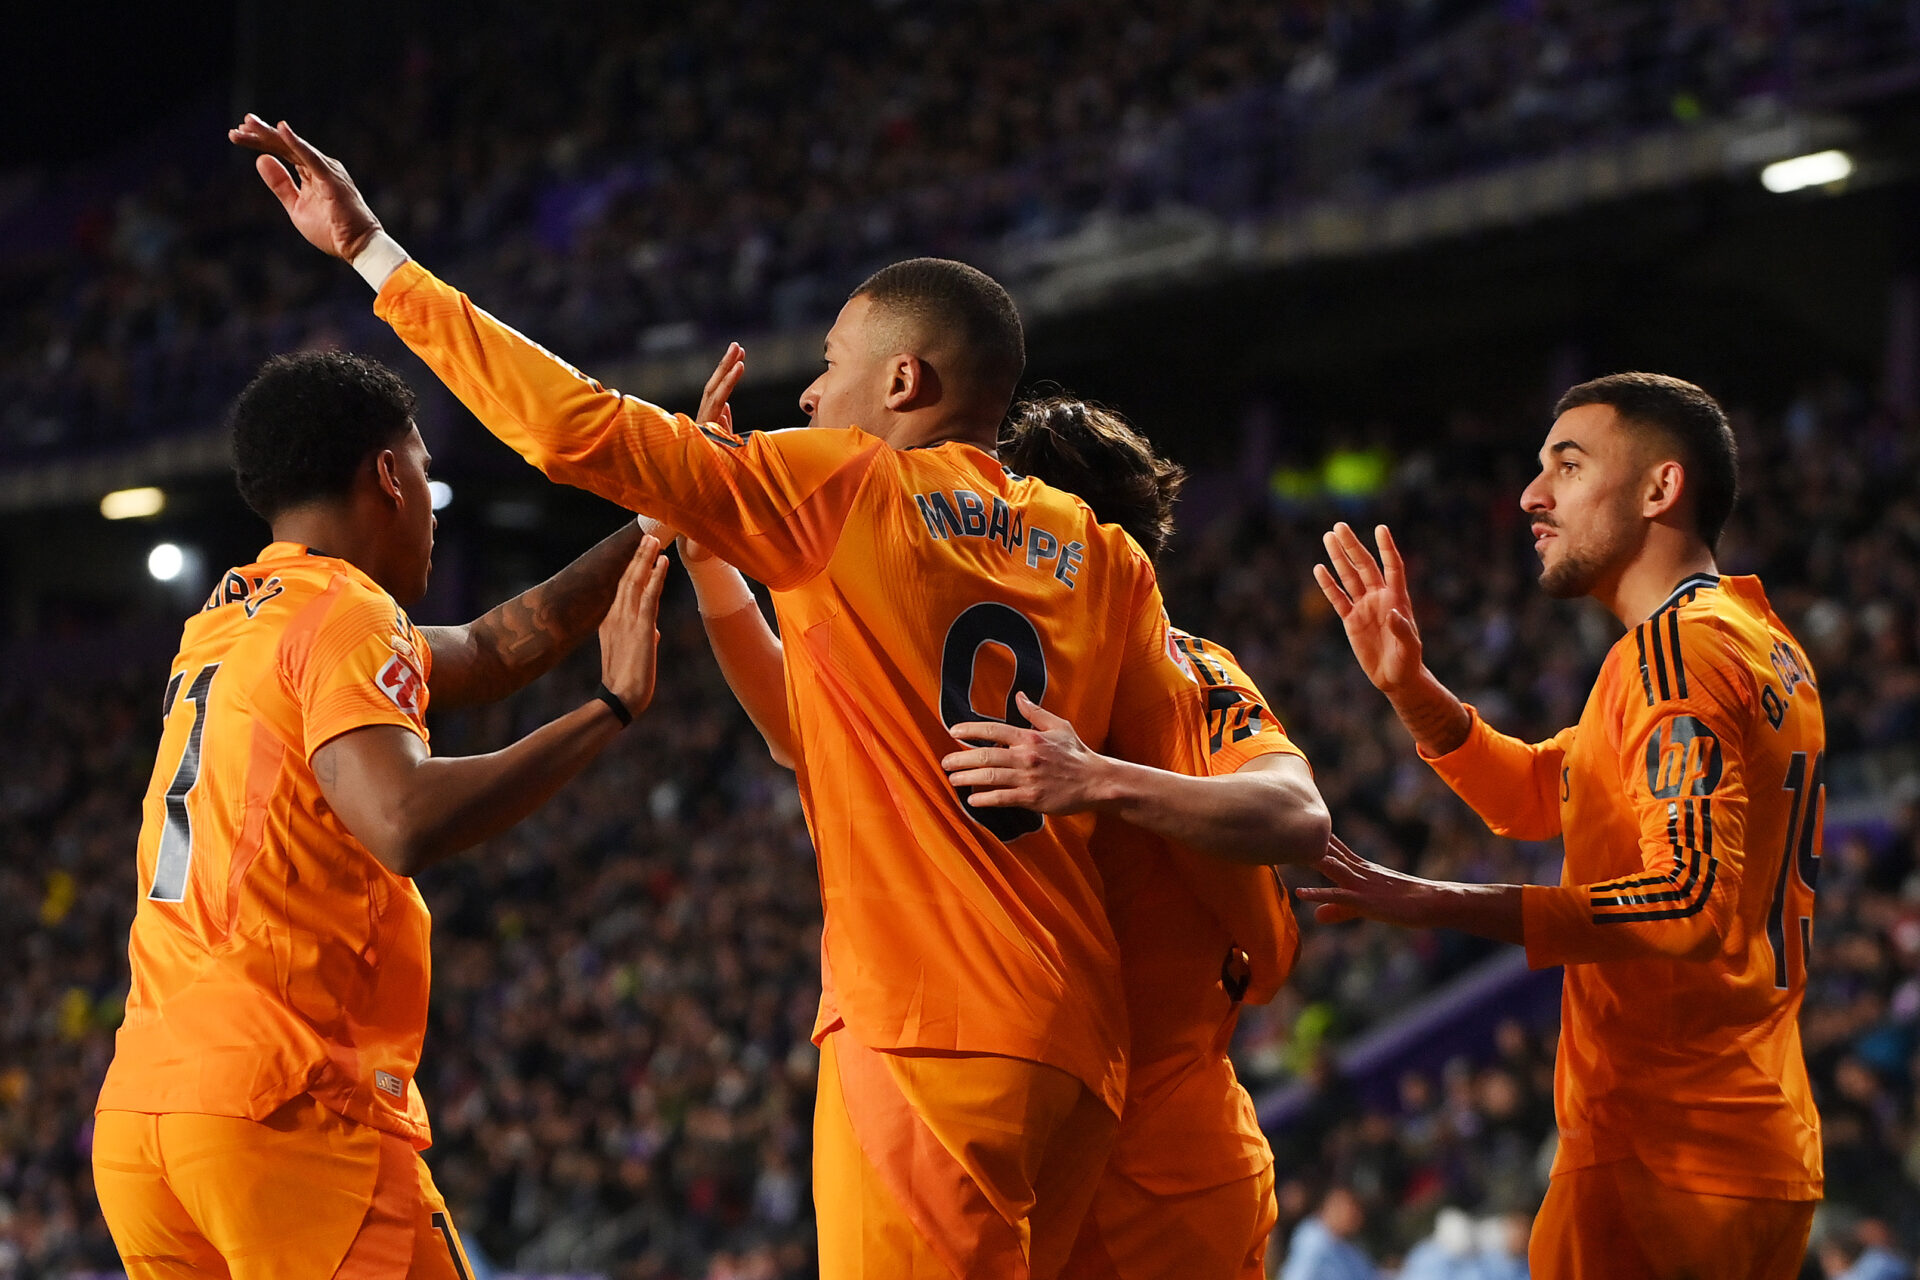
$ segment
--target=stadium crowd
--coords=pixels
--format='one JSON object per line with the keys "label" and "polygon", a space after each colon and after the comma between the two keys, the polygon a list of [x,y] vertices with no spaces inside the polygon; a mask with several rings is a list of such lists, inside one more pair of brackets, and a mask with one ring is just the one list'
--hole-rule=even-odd
{"label": "stadium crowd", "polygon": [[[470,1244],[512,1270],[668,1280],[796,1280],[810,1273],[809,1151],[820,916],[812,859],[794,790],[726,694],[682,584],[665,613],[660,692],[648,716],[554,804],[507,836],[421,878],[436,920],[433,1013],[420,1083],[436,1125],[430,1161]],[[1920,505],[1906,481],[1920,464],[1920,434],[1845,381],[1832,381],[1768,417],[1737,413],[1748,491],[1722,546],[1725,569],[1760,572],[1819,672],[1834,756],[1827,846],[1803,1035],[1826,1126],[1829,1205],[1815,1231],[1826,1274],[1920,1244],[1920,825],[1912,747],[1920,717]],[[1539,426],[1461,414],[1446,429],[1379,432],[1376,491],[1314,480],[1337,430],[1302,432],[1283,444],[1285,485],[1248,475],[1204,475],[1162,572],[1175,621],[1233,646],[1312,759],[1340,831],[1361,850],[1430,877],[1501,880],[1553,878],[1556,848],[1493,839],[1414,757],[1385,703],[1364,682],[1308,573],[1330,518],[1391,522],[1405,547],[1432,665],[1504,728],[1541,736],[1574,718],[1614,628],[1596,609],[1540,595],[1516,504]],[[1236,1056],[1255,1096],[1295,1078],[1312,1082],[1311,1103],[1276,1135],[1282,1215],[1273,1258],[1297,1241],[1288,1280],[1368,1273],[1315,1269],[1331,1253],[1413,1277],[1511,1274],[1444,1269],[1477,1237],[1492,1268],[1538,1203],[1551,1153],[1553,1028],[1506,1022],[1482,1056],[1420,1065],[1402,1075],[1394,1104],[1367,1103],[1333,1065],[1335,1048],[1411,1005],[1491,950],[1457,936],[1308,923],[1297,975],[1271,1007],[1248,1010]],[[89,1116],[124,995],[137,801],[152,763],[162,669],[79,681],[18,681],[0,693],[0,715],[30,729],[0,744],[0,1166],[0,1277],[42,1277],[116,1266],[89,1188]],[[455,752],[494,746],[586,696],[593,672],[580,660],[500,707],[435,718],[436,747]],[[1487,1219],[1475,1237],[1458,1210]]]}
{"label": "stadium crowd", "polygon": [[[1307,198],[1372,195],[1640,131],[1843,94],[1849,78],[1920,59],[1920,28],[1906,7],[1860,0],[1700,0],[1673,6],[1552,0],[1230,0],[902,5],[864,0],[808,5],[700,3],[665,12],[596,5],[590,15],[497,1],[460,7],[460,33],[419,34],[378,82],[302,128],[353,167],[400,239],[517,324],[586,362],[778,329],[832,314],[850,286],[883,260],[923,251],[970,258],[1018,281],[1020,256],[1104,216],[1177,206],[1246,224]],[[283,235],[272,203],[196,116],[190,137],[167,130],[100,171],[0,186],[0,457],[76,452],[208,424],[265,355],[329,337],[364,348],[375,334],[355,285]]]}

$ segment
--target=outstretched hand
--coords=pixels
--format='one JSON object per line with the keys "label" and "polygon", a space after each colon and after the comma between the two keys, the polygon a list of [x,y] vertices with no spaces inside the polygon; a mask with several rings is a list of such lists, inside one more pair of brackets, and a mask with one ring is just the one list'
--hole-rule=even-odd
{"label": "outstretched hand", "polygon": [[1375,536],[1380,555],[1377,562],[1348,524],[1341,522],[1322,537],[1331,567],[1315,565],[1314,578],[1343,624],[1351,646],[1368,679],[1380,690],[1390,695],[1404,687],[1423,669],[1422,647],[1405,580],[1404,564],[1386,525],[1376,526]]}
{"label": "outstretched hand", "polygon": [[733,422],[729,400],[745,373],[745,350],[738,342],[730,343],[704,388],[696,420],[703,423],[713,422],[731,431]]}
{"label": "outstretched hand", "polygon": [[941,762],[955,788],[975,788],[967,802],[974,807],[1020,807],[1046,814],[1071,814],[1094,808],[1101,800],[1100,785],[1111,762],[1086,746],[1068,720],[1049,712],[1019,692],[1015,705],[1032,727],[1023,728],[997,721],[965,722],[951,727],[950,732],[965,744],[986,743],[949,754]]}
{"label": "outstretched hand", "polygon": [[1336,836],[1330,837],[1327,850],[1312,866],[1332,884],[1327,887],[1304,887],[1295,889],[1296,898],[1316,904],[1315,919],[1325,924],[1367,918],[1415,928],[1428,922],[1421,909],[1432,883],[1371,862],[1352,851]]}
{"label": "outstretched hand", "polygon": [[382,228],[344,167],[298,136],[284,120],[273,127],[250,112],[240,125],[229,131],[230,142],[261,152],[255,166],[267,186],[279,200],[294,225],[309,242],[326,253],[351,262]]}
{"label": "outstretched hand", "polygon": [[637,719],[650,705],[655,689],[659,633],[657,627],[659,606],[669,563],[663,554],[660,540],[649,533],[644,537],[618,583],[615,598],[599,628],[603,683]]}

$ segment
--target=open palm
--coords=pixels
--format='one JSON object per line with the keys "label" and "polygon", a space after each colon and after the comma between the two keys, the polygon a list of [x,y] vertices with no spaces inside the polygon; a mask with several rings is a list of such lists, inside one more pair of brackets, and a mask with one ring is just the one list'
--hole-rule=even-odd
{"label": "open palm", "polygon": [[344,166],[299,137],[285,121],[274,127],[249,112],[241,124],[228,132],[232,143],[262,152],[255,165],[265,183],[281,203],[297,230],[317,249],[351,262],[381,228]]}
{"label": "open palm", "polygon": [[1404,564],[1387,526],[1376,526],[1377,560],[1348,525],[1340,521],[1323,538],[1331,567],[1316,564],[1314,571],[1316,581],[1341,620],[1357,660],[1373,685],[1390,694],[1408,684],[1422,669],[1422,648],[1405,582]]}

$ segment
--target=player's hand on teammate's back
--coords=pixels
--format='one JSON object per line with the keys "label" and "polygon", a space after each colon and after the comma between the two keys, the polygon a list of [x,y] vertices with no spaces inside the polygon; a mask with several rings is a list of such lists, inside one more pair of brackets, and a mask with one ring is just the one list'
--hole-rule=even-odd
{"label": "player's hand on teammate's back", "polygon": [[717,424],[730,431],[734,428],[729,400],[745,373],[745,350],[736,342],[730,344],[705,385],[696,418],[697,422]]}
{"label": "player's hand on teammate's back", "polygon": [[1046,814],[1078,813],[1095,807],[1105,798],[1102,785],[1111,762],[1085,745],[1069,721],[1042,708],[1020,693],[1015,704],[1032,727],[1023,728],[997,721],[967,722],[950,727],[950,732],[969,747],[942,758],[951,785],[975,788],[967,802],[974,807],[1020,807]]}
{"label": "player's hand on teammate's back", "polygon": [[1378,562],[1346,523],[1340,522],[1322,538],[1332,567],[1315,565],[1314,577],[1343,624],[1353,651],[1372,684],[1389,695],[1408,684],[1423,668],[1422,647],[1405,581],[1404,564],[1387,526],[1378,525],[1375,532],[1380,554]]}
{"label": "player's hand on teammate's back", "polygon": [[351,262],[382,227],[343,166],[302,139],[283,120],[276,128],[250,112],[240,125],[229,131],[230,142],[262,152],[256,163],[257,170],[303,236],[321,251]]}
{"label": "player's hand on teammate's back", "polygon": [[622,576],[613,602],[599,629],[603,683],[636,718],[646,710],[654,694],[659,634],[657,627],[659,606],[668,566],[660,541],[649,533],[642,542]]}
{"label": "player's hand on teammate's back", "polygon": [[1302,887],[1294,890],[1298,899],[1316,904],[1315,918],[1322,924],[1365,918],[1406,925],[1422,922],[1417,906],[1431,886],[1427,882],[1366,860],[1334,836],[1329,838],[1328,849],[1312,866],[1333,884],[1327,887]]}

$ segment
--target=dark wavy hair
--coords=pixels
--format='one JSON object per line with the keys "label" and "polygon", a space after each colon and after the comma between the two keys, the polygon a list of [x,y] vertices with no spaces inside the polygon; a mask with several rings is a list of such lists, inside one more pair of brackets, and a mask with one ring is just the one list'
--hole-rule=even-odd
{"label": "dark wavy hair", "polygon": [[270,358],[235,401],[229,415],[235,484],[249,507],[270,523],[279,512],[312,501],[341,497],[349,491],[358,468],[373,454],[395,445],[411,428],[416,400],[413,391],[397,373],[374,360],[344,352],[307,352]]}
{"label": "dark wavy hair", "polygon": [[1573,408],[1590,404],[1610,405],[1628,427],[1653,435],[1676,454],[1685,474],[1683,493],[1690,496],[1696,533],[1714,549],[1738,497],[1738,450],[1725,410],[1708,392],[1696,385],[1671,376],[1640,372],[1623,372],[1586,381],[1567,390],[1554,407],[1555,418]]}
{"label": "dark wavy hair", "polygon": [[1118,413],[1077,398],[1057,395],[1025,400],[1013,408],[999,448],[1002,464],[1083,498],[1100,522],[1119,524],[1153,561],[1163,552],[1173,533],[1173,507],[1186,478],[1185,468],[1156,454],[1151,444]]}

